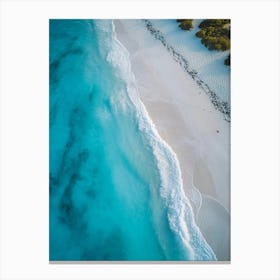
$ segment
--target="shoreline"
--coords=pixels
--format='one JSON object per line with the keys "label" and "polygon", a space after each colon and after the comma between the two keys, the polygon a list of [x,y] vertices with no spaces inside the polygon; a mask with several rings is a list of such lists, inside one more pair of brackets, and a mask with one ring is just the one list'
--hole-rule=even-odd
{"label": "shoreline", "polygon": [[[125,46],[130,55],[132,70],[136,79],[140,97],[156,127],[159,134],[170,146],[177,156],[181,170],[184,192],[191,202],[195,215],[195,219],[205,238],[216,254],[219,260],[229,260],[229,235],[222,244],[218,244],[222,234],[229,231],[229,123],[224,119],[222,114],[214,108],[209,98],[194,81],[191,76],[188,78],[179,64],[175,62],[163,46],[153,38],[140,22],[131,20],[114,20],[118,40]],[[213,232],[213,228],[223,228],[222,232]],[[219,246],[224,249],[217,252]]]}

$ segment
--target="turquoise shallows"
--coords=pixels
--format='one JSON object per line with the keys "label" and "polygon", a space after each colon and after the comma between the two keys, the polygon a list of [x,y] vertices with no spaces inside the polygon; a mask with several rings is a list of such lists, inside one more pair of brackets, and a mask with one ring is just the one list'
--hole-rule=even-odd
{"label": "turquoise shallows", "polygon": [[182,192],[180,170],[176,156],[166,143],[160,138],[143,105],[139,99],[127,51],[116,38],[113,22],[109,20],[50,20],[50,140],[50,155],[49,238],[50,260],[118,261],[203,260],[216,260],[215,255],[204,239],[194,221],[192,210],[188,201]]}

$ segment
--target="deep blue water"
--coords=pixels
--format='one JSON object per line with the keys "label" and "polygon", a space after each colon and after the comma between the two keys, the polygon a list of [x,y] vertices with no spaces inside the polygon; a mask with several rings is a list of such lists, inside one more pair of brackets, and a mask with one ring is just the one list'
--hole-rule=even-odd
{"label": "deep blue water", "polygon": [[128,53],[115,36],[112,20],[50,20],[50,153],[49,238],[50,260],[215,260],[215,255],[204,239],[194,222],[192,210],[188,201],[182,192],[180,170],[176,156],[166,143],[159,137],[138,96],[130,66]]}

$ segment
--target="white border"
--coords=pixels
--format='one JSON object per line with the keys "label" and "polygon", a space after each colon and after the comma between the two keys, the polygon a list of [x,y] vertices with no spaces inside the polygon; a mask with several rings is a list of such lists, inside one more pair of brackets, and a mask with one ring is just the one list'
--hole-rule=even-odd
{"label": "white border", "polygon": [[[279,164],[279,26],[279,1],[153,1],[70,1],[20,1],[1,1],[1,4],[1,167],[1,239],[0,279],[7,279],[142,279],[280,279],[279,266]],[[149,265],[132,264],[98,265],[94,264],[54,265],[48,263],[48,18],[139,18],[153,18],[232,18],[232,182],[231,187],[232,211],[231,264],[209,265],[187,264]]]}

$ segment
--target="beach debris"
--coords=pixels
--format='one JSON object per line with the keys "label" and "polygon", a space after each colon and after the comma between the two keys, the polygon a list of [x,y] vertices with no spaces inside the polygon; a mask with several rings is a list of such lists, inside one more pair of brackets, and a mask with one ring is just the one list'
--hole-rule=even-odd
{"label": "beach debris", "polygon": [[230,104],[224,101],[222,101],[220,97],[212,90],[210,88],[198,75],[197,71],[193,69],[190,67],[188,62],[184,57],[184,56],[179,53],[174,49],[172,45],[168,44],[162,32],[154,27],[151,21],[146,19],[143,19],[143,20],[148,31],[152,34],[154,38],[160,41],[167,50],[172,56],[175,61],[181,66],[186,73],[192,77],[192,78],[198,85],[209,97],[215,109],[219,111],[224,115],[224,119],[228,122],[230,122]]}

